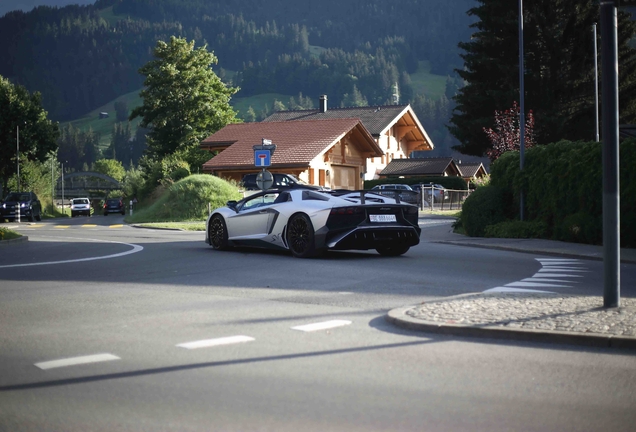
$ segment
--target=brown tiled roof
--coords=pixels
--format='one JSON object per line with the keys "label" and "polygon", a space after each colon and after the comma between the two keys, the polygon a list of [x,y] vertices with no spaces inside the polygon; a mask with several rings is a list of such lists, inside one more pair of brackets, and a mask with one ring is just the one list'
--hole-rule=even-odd
{"label": "brown tiled roof", "polygon": [[349,132],[356,130],[365,151],[371,152],[373,156],[382,156],[382,151],[373,138],[357,118],[342,119],[255,123],[230,124],[204,140],[200,146],[205,147],[214,146],[214,143],[226,143],[232,141],[232,145],[204,164],[204,171],[211,171],[219,169],[254,167],[254,153],[253,146],[261,144],[263,138],[269,139],[277,146],[272,158],[272,166],[283,165],[307,166],[314,158],[327,150]]}
{"label": "brown tiled roof", "polygon": [[376,136],[383,132],[394,120],[404,112],[408,105],[384,105],[382,106],[358,107],[336,108],[328,108],[326,112],[322,113],[317,109],[309,110],[301,110],[279,111],[272,114],[263,120],[263,122],[301,120],[331,119],[350,118],[359,118],[372,135]]}
{"label": "brown tiled roof", "polygon": [[447,157],[443,158],[420,158],[394,159],[378,174],[382,176],[395,175],[409,175],[442,176],[447,169],[454,162],[452,157]]}
{"label": "brown tiled roof", "polygon": [[466,163],[457,164],[457,165],[462,177],[472,177],[476,175],[481,167],[485,170],[482,163],[479,162],[475,163],[468,162]]}

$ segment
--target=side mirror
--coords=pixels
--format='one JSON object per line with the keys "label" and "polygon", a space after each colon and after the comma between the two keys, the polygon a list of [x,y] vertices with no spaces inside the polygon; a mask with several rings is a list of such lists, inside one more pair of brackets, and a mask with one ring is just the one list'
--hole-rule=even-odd
{"label": "side mirror", "polygon": [[227,207],[237,212],[238,212],[237,207],[237,201],[235,200],[231,200],[226,203]]}

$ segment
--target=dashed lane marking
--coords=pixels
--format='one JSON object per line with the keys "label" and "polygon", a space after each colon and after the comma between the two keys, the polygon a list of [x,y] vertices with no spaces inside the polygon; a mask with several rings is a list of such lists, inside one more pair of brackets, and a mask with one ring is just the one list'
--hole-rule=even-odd
{"label": "dashed lane marking", "polygon": [[85,364],[109,361],[120,360],[120,357],[106,353],[99,354],[76,357],[36,363],[35,362],[35,366],[43,370]]}
{"label": "dashed lane marking", "polygon": [[352,321],[342,320],[332,320],[328,321],[298,326],[292,327],[290,329],[302,331],[309,332],[328,329],[352,324]]}
{"label": "dashed lane marking", "polygon": [[110,225],[109,228],[121,228],[124,226],[121,224],[118,224],[114,225]]}
{"label": "dashed lane marking", "polygon": [[93,228],[97,226],[96,224],[83,224],[82,227],[85,228]]}
{"label": "dashed lane marking", "polygon": [[195,341],[184,343],[178,344],[175,346],[188,349],[208,348],[208,347],[242,343],[254,341],[255,339],[251,337],[242,335],[233,336],[220,338],[211,339]]}
{"label": "dashed lane marking", "polygon": [[54,228],[59,229],[66,229],[70,227],[70,225],[55,225]]}

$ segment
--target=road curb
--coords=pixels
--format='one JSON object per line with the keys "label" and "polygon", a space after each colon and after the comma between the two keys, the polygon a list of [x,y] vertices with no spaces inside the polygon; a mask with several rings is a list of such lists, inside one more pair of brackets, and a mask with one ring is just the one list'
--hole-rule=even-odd
{"label": "road curb", "polygon": [[[484,244],[462,241],[436,240],[430,242],[441,244],[462,246],[507,251],[555,256],[559,257],[580,258],[603,261],[603,256],[565,251],[558,251],[536,248],[524,248],[512,246],[488,244]],[[636,258],[626,258],[621,255],[621,263],[625,263],[636,264]]]}
{"label": "road curb", "polygon": [[28,236],[21,236],[21,237],[13,239],[5,240],[1,240],[0,243],[0,247],[3,246],[8,246],[13,244],[20,243],[28,241]]}
{"label": "road curb", "polygon": [[467,326],[459,324],[442,323],[418,319],[407,315],[407,311],[416,308],[416,304],[391,310],[385,316],[386,321],[399,327],[423,332],[455,336],[498,339],[503,340],[514,340],[541,343],[562,344],[621,349],[636,349],[636,338],[611,335],[574,333],[553,331],[548,332],[537,330],[508,329],[497,327],[485,327]]}

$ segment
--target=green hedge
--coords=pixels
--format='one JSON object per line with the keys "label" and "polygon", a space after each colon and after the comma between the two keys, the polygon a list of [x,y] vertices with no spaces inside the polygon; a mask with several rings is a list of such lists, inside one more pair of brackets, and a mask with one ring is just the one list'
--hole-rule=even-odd
{"label": "green hedge", "polygon": [[466,181],[460,177],[452,176],[447,176],[439,177],[428,177],[390,178],[386,178],[374,180],[366,180],[364,183],[364,189],[370,189],[376,185],[381,184],[404,184],[411,185],[421,183],[428,183],[439,184],[447,189],[456,190],[467,190],[468,186]]}
{"label": "green hedge", "polygon": [[[504,197],[504,213],[509,214],[511,220],[519,217],[519,192],[523,186],[525,192],[525,210],[526,220],[539,222],[546,228],[545,237],[553,239],[598,244],[602,244],[602,204],[603,200],[602,181],[602,145],[596,142],[578,142],[563,141],[556,143],[537,146],[527,150],[523,172],[519,168],[519,152],[507,152],[491,165],[491,185],[502,189]],[[632,139],[620,143],[620,191],[621,245],[627,247],[636,247],[636,155],[636,140]]]}
{"label": "green hedge", "polygon": [[506,218],[506,214],[505,193],[504,189],[497,186],[489,185],[478,188],[468,196],[463,205],[460,217],[461,222],[466,234],[475,237],[481,237],[485,235],[485,231],[488,226],[503,222]]}

